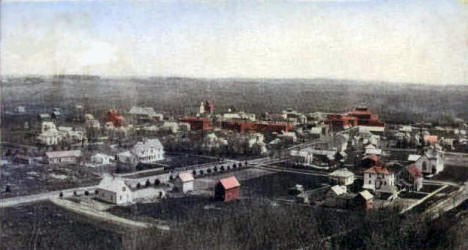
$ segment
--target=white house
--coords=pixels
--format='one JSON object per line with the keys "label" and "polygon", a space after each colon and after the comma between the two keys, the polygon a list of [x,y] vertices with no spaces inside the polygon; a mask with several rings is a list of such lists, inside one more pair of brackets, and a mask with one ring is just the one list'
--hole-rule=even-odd
{"label": "white house", "polygon": [[164,151],[163,146],[159,140],[160,139],[146,139],[142,141],[137,143],[136,143],[130,151],[130,152],[136,156],[138,162],[145,163],[154,163],[158,161],[160,161],[164,159]]}
{"label": "white house", "polygon": [[114,158],[113,156],[108,155],[100,153],[94,154],[96,155],[91,156],[91,162],[95,164],[102,165],[109,165]]}
{"label": "white house", "polygon": [[62,136],[58,130],[57,131],[56,125],[52,122],[42,122],[41,125],[41,132],[38,136],[37,138],[40,144],[48,146],[56,145],[62,140]]}
{"label": "white house", "polygon": [[121,178],[117,177],[109,176],[105,176],[101,181],[96,191],[96,198],[103,201],[114,204],[119,205],[124,205],[132,203],[133,199],[132,192],[130,188]]}
{"label": "white house", "polygon": [[428,174],[436,174],[444,170],[444,159],[443,152],[438,150],[434,148],[432,148],[424,153],[415,163],[422,171],[423,173]]}
{"label": "white house", "polygon": [[387,192],[392,193],[395,189],[395,174],[388,169],[384,167],[374,166],[364,171],[364,182],[363,189],[368,189],[373,190],[379,192]]}
{"label": "white house", "polygon": [[58,151],[46,152],[46,160],[48,164],[70,164],[77,163],[79,159],[81,156],[81,151],[79,150],[72,150],[70,151]]}
{"label": "white house", "polygon": [[344,185],[344,186],[353,184],[355,178],[354,173],[345,168],[340,169],[336,170],[329,174],[329,177],[332,183],[335,183],[339,185]]}
{"label": "white house", "polygon": [[194,190],[194,178],[192,174],[190,173],[180,173],[175,181],[175,187],[176,187],[178,191],[185,193]]}
{"label": "white house", "polygon": [[130,151],[126,151],[118,154],[117,158],[120,163],[127,163],[131,164],[144,163],[155,163],[164,159],[164,150],[162,145],[158,139],[146,139],[136,143]]}

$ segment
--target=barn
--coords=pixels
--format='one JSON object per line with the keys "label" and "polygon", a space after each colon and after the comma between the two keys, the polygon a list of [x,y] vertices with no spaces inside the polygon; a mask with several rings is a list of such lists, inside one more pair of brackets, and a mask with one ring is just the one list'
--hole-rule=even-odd
{"label": "barn", "polygon": [[219,180],[215,187],[215,200],[218,200],[226,202],[239,199],[240,195],[240,184],[237,179],[233,176]]}

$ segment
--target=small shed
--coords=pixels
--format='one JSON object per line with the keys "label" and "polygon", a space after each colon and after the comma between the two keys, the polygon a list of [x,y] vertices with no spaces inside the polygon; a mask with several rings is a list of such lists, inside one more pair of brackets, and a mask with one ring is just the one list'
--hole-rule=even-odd
{"label": "small shed", "polygon": [[374,197],[369,191],[365,190],[361,192],[355,197],[355,200],[356,208],[367,210],[373,209],[373,201]]}
{"label": "small shed", "polygon": [[175,186],[178,191],[185,193],[194,190],[194,178],[192,174],[190,173],[180,173],[175,181]]}
{"label": "small shed", "polygon": [[219,180],[215,187],[215,200],[220,200],[226,202],[239,199],[240,195],[240,184],[237,179],[233,176]]}

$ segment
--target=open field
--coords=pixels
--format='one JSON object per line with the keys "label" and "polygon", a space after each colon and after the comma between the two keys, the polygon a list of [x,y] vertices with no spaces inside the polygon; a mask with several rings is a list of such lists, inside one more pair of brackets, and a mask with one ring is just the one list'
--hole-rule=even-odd
{"label": "open field", "polygon": [[57,207],[49,202],[44,202],[31,205],[1,209],[1,249],[120,249],[120,240],[118,235],[110,231],[100,229],[94,225],[84,222],[74,214]]}

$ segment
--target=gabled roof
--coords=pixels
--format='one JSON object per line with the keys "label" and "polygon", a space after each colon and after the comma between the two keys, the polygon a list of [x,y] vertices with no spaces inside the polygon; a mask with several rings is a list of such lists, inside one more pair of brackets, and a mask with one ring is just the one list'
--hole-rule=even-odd
{"label": "gabled roof", "polygon": [[236,178],[237,177],[232,176],[227,178],[221,179],[220,178],[219,182],[223,187],[225,190],[235,188],[240,186],[240,184]]}
{"label": "gabled roof", "polygon": [[71,157],[80,157],[81,155],[81,151],[79,150],[72,150],[70,151],[58,151],[46,152],[46,156],[49,158],[54,158]]}
{"label": "gabled roof", "polygon": [[410,154],[408,157],[408,161],[414,162],[418,160],[421,156],[422,155]]}
{"label": "gabled roof", "polygon": [[354,176],[354,173],[345,168],[340,169],[336,170],[329,174],[330,176],[335,177],[347,177]]}
{"label": "gabled roof", "polygon": [[193,181],[194,179],[193,175],[190,173],[180,173],[178,177],[182,182],[186,182]]}
{"label": "gabled roof", "polygon": [[344,189],[343,187],[339,185],[336,185],[331,187],[331,191],[337,195],[338,196],[346,193],[345,187]]}
{"label": "gabled roof", "polygon": [[368,200],[374,199],[372,198],[374,197],[369,191],[365,190],[361,192],[359,192],[359,194],[363,199],[367,201]]}

